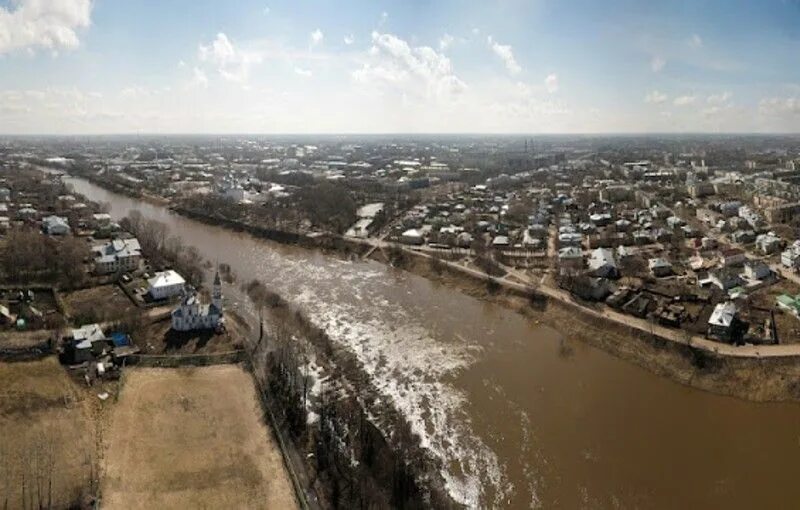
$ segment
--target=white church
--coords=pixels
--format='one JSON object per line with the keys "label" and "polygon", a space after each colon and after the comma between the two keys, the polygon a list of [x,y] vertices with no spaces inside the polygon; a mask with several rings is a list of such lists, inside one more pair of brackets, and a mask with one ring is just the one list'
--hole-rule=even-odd
{"label": "white church", "polygon": [[212,299],[210,304],[201,304],[199,294],[193,288],[187,291],[180,305],[172,311],[171,318],[172,329],[183,332],[190,331],[211,329],[218,330],[224,326],[222,295],[221,283],[218,270],[215,276],[212,291]]}

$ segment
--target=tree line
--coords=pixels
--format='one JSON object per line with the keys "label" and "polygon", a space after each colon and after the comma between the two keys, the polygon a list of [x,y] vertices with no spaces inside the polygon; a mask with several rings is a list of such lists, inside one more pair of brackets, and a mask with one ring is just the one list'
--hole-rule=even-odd
{"label": "tree line", "polygon": [[169,230],[166,224],[157,220],[145,218],[139,210],[132,210],[128,215],[120,221],[121,228],[135,235],[139,242],[143,253],[150,261],[152,267],[162,267],[171,266],[184,277],[187,282],[198,288],[202,285],[205,277],[204,260],[198,249],[193,246],[185,244],[182,238],[176,235],[169,235]]}
{"label": "tree line", "polygon": [[[255,376],[264,381],[269,397],[299,450],[313,452],[306,457],[308,468],[314,473],[316,485],[333,508],[453,508],[457,506],[443,489],[439,464],[421,448],[419,438],[411,429],[409,422],[389,403],[385,403],[370,382],[370,377],[353,354],[336,346],[324,331],[312,324],[307,317],[261,283],[254,280],[242,286],[255,306],[267,310],[272,332],[253,352]],[[326,375],[323,381],[316,381],[310,366],[323,366]]]}

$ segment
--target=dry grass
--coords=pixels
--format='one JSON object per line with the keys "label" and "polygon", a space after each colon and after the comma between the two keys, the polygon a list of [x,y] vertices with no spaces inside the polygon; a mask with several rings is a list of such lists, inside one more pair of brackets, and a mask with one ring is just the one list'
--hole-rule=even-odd
{"label": "dry grass", "polygon": [[261,419],[257,396],[250,376],[239,366],[224,365],[200,368],[172,369],[132,369],[127,372],[119,401],[112,413],[106,439],[104,478],[102,489],[104,508],[261,508],[289,509],[298,507],[280,452]]}
{"label": "dry grass", "polygon": [[[95,430],[84,392],[74,384],[55,358],[51,357],[41,361],[0,364],[0,507],[11,508],[33,507],[41,504],[46,508],[51,497],[52,507],[63,508],[81,501],[82,497],[91,492],[95,445]],[[25,504],[23,504],[23,485],[25,489]]]}
{"label": "dry grass", "polygon": [[118,286],[114,284],[109,284],[89,288],[68,293],[63,296],[66,308],[72,318],[85,319],[91,322],[101,322],[118,320],[128,316],[137,311],[136,307]]}

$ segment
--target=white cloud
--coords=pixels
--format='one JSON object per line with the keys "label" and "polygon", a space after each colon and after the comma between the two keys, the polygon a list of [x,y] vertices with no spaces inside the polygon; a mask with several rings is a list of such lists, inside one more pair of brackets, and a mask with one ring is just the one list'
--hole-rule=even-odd
{"label": "white cloud", "polygon": [[689,39],[687,42],[690,47],[695,48],[702,48],[704,43],[701,37],[697,34],[693,34]]}
{"label": "white cloud", "polygon": [[775,97],[771,98],[764,98],[759,103],[759,112],[763,115],[775,116],[800,115],[800,100],[796,97],[779,98]]}
{"label": "white cloud", "polygon": [[503,45],[494,40],[491,35],[487,37],[487,43],[492,50],[504,63],[508,71],[513,75],[518,74],[522,69],[520,65],[517,62],[513,54],[513,48],[509,45]]}
{"label": "white cloud", "polygon": [[349,34],[344,36],[343,41],[346,45],[352,45],[355,41],[355,39],[353,35],[351,34]]}
{"label": "white cloud", "polygon": [[264,15],[269,15],[271,11],[270,7],[269,6],[265,6],[262,11]]}
{"label": "white cloud", "polygon": [[492,103],[491,110],[496,115],[513,119],[533,120],[539,122],[552,120],[556,118],[564,118],[572,114],[572,110],[560,101],[547,97],[541,97],[538,87],[534,87],[522,82],[517,82],[502,100]]}
{"label": "white cloud", "polygon": [[709,95],[707,99],[707,103],[713,105],[720,105],[728,102],[732,98],[733,94],[727,91],[717,94]]}
{"label": "white cloud", "polygon": [[317,46],[318,45],[323,41],[324,37],[324,35],[322,31],[318,28],[310,34],[310,43],[311,47]]}
{"label": "white cloud", "polygon": [[448,101],[453,99],[466,89],[464,82],[455,75],[450,61],[446,56],[427,46],[412,47],[404,40],[392,34],[372,32],[372,46],[368,53],[368,61],[351,74],[356,82],[390,88],[407,98],[414,97],[430,100],[434,99]]}
{"label": "white cloud", "polygon": [[9,7],[4,7],[0,3],[0,54],[21,50],[35,51],[38,47],[56,52],[61,49],[71,50],[77,48],[80,43],[77,31],[89,27],[91,20],[92,0],[11,0]]}
{"label": "white cloud", "polygon": [[557,74],[551,73],[546,77],[544,81],[546,89],[548,93],[552,94],[558,91],[559,87],[559,83]]}
{"label": "white cloud", "polygon": [[455,39],[451,34],[445,33],[439,40],[439,51],[445,51],[454,43]]}
{"label": "white cloud", "polygon": [[262,55],[256,52],[252,52],[244,51],[234,45],[224,33],[218,33],[216,38],[211,44],[206,46],[201,44],[198,51],[199,60],[203,62],[207,62],[216,66],[219,73],[224,79],[235,82],[244,84],[248,80],[251,67],[256,64],[262,62]]}
{"label": "white cloud", "polygon": [[194,67],[193,72],[193,83],[201,87],[206,88],[208,85],[208,78],[205,72],[201,69],[197,67]]}
{"label": "white cloud", "polygon": [[295,66],[294,68],[294,72],[299,75],[305,77],[311,77],[313,73],[312,72],[311,70],[302,68]]}
{"label": "white cloud", "polygon": [[656,104],[660,104],[665,102],[668,100],[668,96],[656,90],[653,90],[646,95],[644,99],[646,103]]}
{"label": "white cloud", "polygon": [[130,86],[122,89],[120,93],[122,97],[129,98],[134,98],[146,94],[146,90],[142,87],[138,86]]}
{"label": "white cloud", "polygon": [[696,100],[696,96],[690,95],[685,95],[677,97],[673,100],[673,104],[677,106],[684,106],[693,104]]}
{"label": "white cloud", "polygon": [[383,11],[380,16],[379,22],[378,23],[378,27],[382,27],[387,21],[389,16],[388,12],[384,11]]}
{"label": "white cloud", "polygon": [[658,56],[653,56],[650,62],[650,66],[652,71],[656,73],[660,72],[666,66],[666,61],[662,58]]}

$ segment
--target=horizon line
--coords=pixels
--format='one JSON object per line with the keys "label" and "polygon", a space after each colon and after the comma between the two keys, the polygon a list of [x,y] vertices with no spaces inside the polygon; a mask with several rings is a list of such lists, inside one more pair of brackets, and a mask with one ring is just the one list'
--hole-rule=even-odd
{"label": "horizon line", "polygon": [[740,131],[718,132],[705,131],[641,132],[560,132],[538,133],[513,132],[392,132],[323,132],[313,133],[291,132],[260,133],[254,132],[232,132],[226,133],[204,132],[177,132],[161,133],[157,132],[81,133],[0,133],[0,138],[46,137],[53,138],[84,137],[118,137],[169,136],[224,137],[246,136],[257,137],[304,136],[414,136],[486,136],[509,137],[548,137],[559,136],[590,137],[613,136],[729,136],[800,136],[800,131]]}

